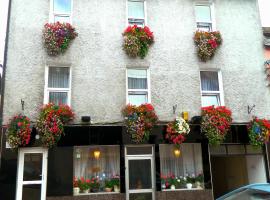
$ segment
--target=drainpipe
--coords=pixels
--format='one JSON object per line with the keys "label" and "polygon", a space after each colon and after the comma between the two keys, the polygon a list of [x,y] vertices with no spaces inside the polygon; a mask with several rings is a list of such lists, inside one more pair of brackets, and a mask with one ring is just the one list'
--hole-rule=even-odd
{"label": "drainpipe", "polygon": [[8,42],[9,36],[10,18],[11,4],[11,0],[5,0],[8,1],[8,5],[7,20],[6,32],[5,41],[4,53],[3,66],[2,76],[1,85],[1,91],[0,115],[0,141],[1,139],[0,148],[0,170],[1,168],[2,150],[5,146],[4,139],[3,141],[4,136],[3,127],[2,128],[3,122],[3,111],[4,99],[5,81],[6,66],[7,60]]}

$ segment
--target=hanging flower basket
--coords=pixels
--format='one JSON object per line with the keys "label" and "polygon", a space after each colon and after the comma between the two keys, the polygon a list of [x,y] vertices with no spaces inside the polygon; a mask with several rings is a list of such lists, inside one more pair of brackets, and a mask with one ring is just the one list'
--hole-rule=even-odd
{"label": "hanging flower basket", "polygon": [[30,121],[29,118],[23,115],[19,114],[11,118],[9,123],[7,127],[7,141],[11,147],[12,148],[16,148],[25,146],[29,144],[31,135]]}
{"label": "hanging flower basket", "polygon": [[216,49],[221,45],[222,41],[221,35],[219,31],[212,32],[196,31],[194,38],[195,43],[197,48],[198,57],[203,61],[206,61],[210,59],[214,56]]}
{"label": "hanging flower basket", "polygon": [[44,45],[49,55],[55,56],[61,53],[64,53],[69,46],[72,40],[76,38],[78,34],[77,33],[73,27],[68,23],[63,23],[58,22],[54,23],[47,23],[44,25],[43,36],[44,41]]}
{"label": "hanging flower basket", "polygon": [[154,41],[154,37],[153,32],[151,32],[149,28],[146,26],[142,28],[136,25],[132,26],[128,26],[124,32],[123,34],[124,38],[124,41],[123,48],[126,52],[127,55],[134,58],[138,56],[141,58],[144,58],[147,54],[150,46]]}
{"label": "hanging flower basket", "polygon": [[64,130],[63,126],[69,122],[74,119],[74,114],[70,107],[67,105],[55,105],[51,103],[44,105],[40,113],[39,118],[37,121],[37,130],[42,142],[43,146],[47,147],[51,147],[55,146],[60,139],[63,134],[64,134]]}
{"label": "hanging flower basket", "polygon": [[135,142],[137,143],[141,143],[149,140],[149,137],[152,129],[155,124],[157,123],[158,119],[153,106],[150,104],[143,104],[139,106],[132,105],[128,104],[123,110],[122,113],[125,119],[125,121],[127,128],[127,132],[131,135],[131,139]]}
{"label": "hanging flower basket", "polygon": [[265,119],[260,119],[256,117],[254,117],[251,121],[248,126],[248,133],[250,141],[250,144],[254,146],[255,147],[260,147],[262,146],[269,141],[270,129],[270,121],[269,121]]}
{"label": "hanging flower basket", "polygon": [[219,107],[210,106],[208,107],[203,107],[202,110],[202,118],[201,131],[205,134],[209,141],[210,146],[211,145],[218,145],[223,142],[228,131],[229,131],[232,120],[231,115],[231,111],[224,106],[217,106]]}
{"label": "hanging flower basket", "polygon": [[189,134],[190,130],[190,128],[188,124],[183,118],[179,117],[177,117],[174,121],[167,124],[166,132],[166,136],[165,137],[169,142],[174,144],[178,146],[185,140],[187,135]]}

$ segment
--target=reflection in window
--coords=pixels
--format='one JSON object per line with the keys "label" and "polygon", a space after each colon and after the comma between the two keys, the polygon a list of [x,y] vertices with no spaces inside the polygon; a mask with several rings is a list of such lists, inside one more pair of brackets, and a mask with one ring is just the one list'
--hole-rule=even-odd
{"label": "reflection in window", "polygon": [[[181,144],[180,151],[180,156],[176,156],[174,149],[176,149],[175,145],[163,144],[159,146],[160,150],[160,156],[161,178],[162,190],[171,189],[169,188],[174,187],[178,189],[190,187],[195,188],[203,188],[203,180],[204,182],[203,174],[202,161],[201,144],[191,144],[185,143]],[[192,185],[188,187],[188,183]]]}
{"label": "reflection in window", "polygon": [[120,147],[116,145],[112,146],[96,146],[74,147],[74,178],[80,179],[83,178],[84,180],[91,179],[95,178],[100,183],[99,186],[95,192],[105,192],[105,186],[109,185],[109,181],[112,188],[117,184],[119,186],[120,162]]}

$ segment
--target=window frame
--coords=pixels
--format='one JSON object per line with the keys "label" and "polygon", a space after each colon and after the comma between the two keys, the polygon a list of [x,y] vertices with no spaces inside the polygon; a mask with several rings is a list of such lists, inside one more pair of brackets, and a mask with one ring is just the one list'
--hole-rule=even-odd
{"label": "window frame", "polygon": [[54,1],[56,0],[50,0],[50,8],[49,21],[50,23],[54,23],[57,22],[53,19],[55,19],[55,16],[60,16],[69,17],[69,21],[68,23],[72,24],[73,8],[73,0],[69,0],[71,1],[71,9],[70,13],[55,13],[54,10]]}
{"label": "window frame", "polygon": [[[198,23],[207,23],[211,24],[211,28],[210,32],[212,31],[216,31],[216,27],[215,12],[214,4],[213,2],[205,1],[199,1],[195,3],[194,8],[195,14],[196,28],[197,30],[201,30],[198,27]],[[208,22],[204,21],[197,21],[196,11],[195,8],[197,6],[208,6],[210,7],[210,11],[211,21]]]}
{"label": "window frame", "polygon": [[[143,2],[144,4],[144,20],[143,18],[144,22],[144,25],[142,27],[148,26],[147,25],[147,14],[146,10],[147,10],[146,4],[146,0],[126,0],[126,26],[131,26],[133,25],[129,24],[129,17],[128,6],[128,2]],[[136,19],[140,19],[138,18],[133,18]]]}
{"label": "window frame", "polygon": [[[221,70],[207,69],[202,69],[198,72],[200,73],[199,78],[200,76],[200,86],[201,100],[201,104],[203,107],[203,102],[202,97],[205,96],[219,96],[219,106],[223,106],[225,105],[224,102],[224,97],[223,84]],[[216,72],[218,76],[219,91],[204,91],[203,92],[202,87],[201,72]]]}
{"label": "window frame", "polygon": [[[72,75],[72,71],[71,66],[64,65],[60,66],[54,65],[46,65],[45,68],[45,79],[44,96],[44,102],[42,103],[46,104],[49,103],[49,93],[52,92],[67,92],[67,105],[71,106],[71,87]],[[49,68],[52,67],[57,68],[64,67],[69,68],[69,88],[54,88],[48,87],[49,73]]]}
{"label": "window frame", "polygon": [[[129,92],[146,92],[147,94],[147,102],[145,103],[151,103],[151,95],[150,78],[150,69],[148,68],[127,68],[126,71],[126,104],[132,104],[130,103],[129,102]],[[128,86],[128,70],[146,70],[147,74],[147,89],[129,89]]]}

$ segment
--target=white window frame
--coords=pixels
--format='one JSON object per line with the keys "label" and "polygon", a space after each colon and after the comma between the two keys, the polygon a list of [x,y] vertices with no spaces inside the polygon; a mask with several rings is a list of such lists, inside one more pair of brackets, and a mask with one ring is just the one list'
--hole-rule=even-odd
{"label": "white window frame", "polygon": [[[150,69],[148,68],[127,68],[126,71],[126,104],[129,104],[129,92],[147,92],[147,102],[145,103],[151,103],[151,94],[150,90],[151,92],[150,85]],[[146,70],[147,74],[147,89],[129,89],[128,86],[128,70],[134,70],[132,69],[137,70]]]}
{"label": "white window frame", "polygon": [[[126,24],[127,26],[131,25],[129,23],[129,18],[128,7],[128,3],[129,1],[132,2],[130,1],[137,2],[144,2],[144,20],[143,18],[144,22],[144,26],[142,27],[147,26],[147,14],[146,10],[147,10],[146,4],[146,0],[130,0],[126,0],[126,17],[127,15],[126,20]],[[138,18],[133,18],[136,19],[140,19]]]}
{"label": "white window frame", "polygon": [[195,12],[196,28],[198,30],[200,30],[197,23],[207,23],[211,24],[211,30],[209,31],[216,31],[216,27],[215,12],[214,3],[210,1],[197,1],[194,7],[195,9],[195,6],[208,6],[210,7],[210,11],[211,21],[197,21],[197,19],[196,12]]}
{"label": "white window frame", "polygon": [[71,1],[71,9],[70,13],[55,13],[54,10],[54,0],[50,0],[50,7],[49,22],[51,23],[55,23],[56,21],[54,20],[56,15],[57,16],[69,17],[69,21],[68,23],[72,24],[73,8],[73,0],[69,0]]}
{"label": "white window frame", "polygon": [[[46,65],[45,68],[45,79],[44,96],[44,104],[50,103],[49,102],[49,93],[52,92],[67,92],[68,94],[67,105],[71,106],[71,87],[72,71],[71,66],[61,66],[49,65],[51,66]],[[49,68],[52,67],[56,67],[54,68],[63,67],[69,68],[69,88],[52,88],[48,87],[49,72]]]}
{"label": "white window frame", "polygon": [[221,104],[218,106],[222,106],[226,105],[224,103],[224,97],[223,84],[221,70],[206,69],[203,69],[199,71],[202,72],[217,72],[218,77],[219,91],[203,91],[202,89],[201,82],[202,84],[201,75],[199,75],[200,79],[200,85],[201,101],[201,105],[203,105],[202,96],[208,96],[206,95],[213,96],[219,96],[219,102],[220,100],[219,104]]}

